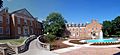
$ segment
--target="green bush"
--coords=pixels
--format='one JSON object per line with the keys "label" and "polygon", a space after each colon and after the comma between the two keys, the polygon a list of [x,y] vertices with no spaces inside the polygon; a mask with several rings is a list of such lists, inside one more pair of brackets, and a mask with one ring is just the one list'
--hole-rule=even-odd
{"label": "green bush", "polygon": [[55,41],[56,38],[55,35],[49,34],[48,33],[45,37],[45,38],[48,43],[53,43],[51,42]]}

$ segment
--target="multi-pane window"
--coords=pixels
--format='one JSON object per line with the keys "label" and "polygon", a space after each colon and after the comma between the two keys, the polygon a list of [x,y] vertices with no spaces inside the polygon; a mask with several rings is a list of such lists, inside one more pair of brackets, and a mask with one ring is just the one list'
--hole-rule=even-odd
{"label": "multi-pane window", "polygon": [[4,17],[0,16],[0,25],[3,21],[3,18]]}
{"label": "multi-pane window", "polygon": [[21,34],[21,29],[22,28],[18,27],[18,34]]}
{"label": "multi-pane window", "polygon": [[30,33],[33,34],[33,28],[30,28]]}
{"label": "multi-pane window", "polygon": [[32,26],[32,21],[30,21],[30,25]]}
{"label": "multi-pane window", "polygon": [[27,25],[27,21],[28,20],[24,19],[24,24]]}
{"label": "multi-pane window", "polygon": [[20,24],[20,18],[18,18],[18,24]]}
{"label": "multi-pane window", "polygon": [[3,33],[3,29],[4,28],[0,27],[0,33]]}
{"label": "multi-pane window", "polygon": [[11,23],[10,22],[9,19],[9,15],[6,19],[7,24]]}
{"label": "multi-pane window", "polygon": [[6,33],[10,33],[10,28],[8,26],[6,29]]}

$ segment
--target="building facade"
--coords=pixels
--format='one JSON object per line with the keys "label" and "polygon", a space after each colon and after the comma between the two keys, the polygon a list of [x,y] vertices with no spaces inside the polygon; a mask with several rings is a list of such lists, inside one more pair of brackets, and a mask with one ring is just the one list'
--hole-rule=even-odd
{"label": "building facade", "polygon": [[0,37],[5,37],[6,35],[6,38],[17,38],[21,36],[25,36],[34,35],[32,34],[38,35],[42,34],[42,23],[36,20],[38,19],[34,18],[25,8],[23,9],[22,9],[15,11],[11,13],[8,13],[8,9],[5,9],[1,10],[0,15],[0,23],[1,27],[0,25],[0,33],[1,31],[0,35],[2,35]]}
{"label": "building facade", "polygon": [[102,28],[102,25],[97,22],[96,20],[92,20],[92,22],[91,23],[81,24],[66,24],[66,30],[65,34],[71,38],[82,38],[80,39],[84,38],[82,39],[87,38],[99,38],[99,35]]}
{"label": "building facade", "polygon": [[0,37],[4,38],[2,37],[6,38],[7,36],[9,39],[10,33],[10,20],[9,16],[10,18],[8,11],[9,10],[3,9],[0,11]]}

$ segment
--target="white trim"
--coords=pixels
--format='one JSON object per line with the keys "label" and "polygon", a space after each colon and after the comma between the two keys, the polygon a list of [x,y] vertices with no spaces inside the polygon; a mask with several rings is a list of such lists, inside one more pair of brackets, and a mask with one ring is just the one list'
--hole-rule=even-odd
{"label": "white trim", "polygon": [[15,26],[15,14],[12,14],[13,25]]}
{"label": "white trim", "polygon": [[14,13],[15,16],[20,18],[30,20],[34,21],[34,18],[30,18],[28,17],[22,16],[15,14]]}

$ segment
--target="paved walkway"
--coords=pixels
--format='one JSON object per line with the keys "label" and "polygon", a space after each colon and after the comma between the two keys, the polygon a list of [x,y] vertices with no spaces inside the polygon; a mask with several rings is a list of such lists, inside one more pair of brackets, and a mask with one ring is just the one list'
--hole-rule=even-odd
{"label": "paved walkway", "polygon": [[69,44],[69,40],[65,41],[63,41],[63,43],[69,45],[73,45],[73,47],[64,48],[62,49],[55,50],[52,52],[59,53],[61,55],[117,55],[115,54],[120,55],[120,49],[116,47],[120,47],[120,45],[116,45],[102,46],[90,46],[90,44],[85,44],[81,45],[70,43]]}
{"label": "paved walkway", "polygon": [[120,55],[120,49],[118,48],[95,48],[87,47],[83,47],[75,50],[62,53],[59,54],[61,55]]}
{"label": "paved walkway", "polygon": [[41,47],[42,48],[38,48],[36,41],[37,43],[37,39],[34,40],[30,43],[29,50],[23,53],[17,55],[59,55],[55,53],[54,53],[50,51],[45,50]]}

